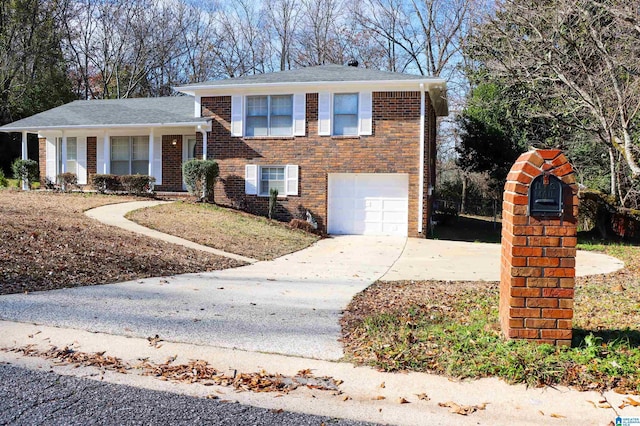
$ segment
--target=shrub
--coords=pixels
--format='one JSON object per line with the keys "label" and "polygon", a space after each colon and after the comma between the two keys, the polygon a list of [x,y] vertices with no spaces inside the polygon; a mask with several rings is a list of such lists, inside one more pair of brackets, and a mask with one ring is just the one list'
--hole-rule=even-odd
{"label": "shrub", "polygon": [[212,199],[214,190],[215,180],[218,176],[219,172],[218,164],[214,161],[210,160],[200,160],[194,159],[185,162],[182,166],[183,177],[188,190],[191,195],[201,200]]}
{"label": "shrub", "polygon": [[147,175],[124,175],[119,177],[119,179],[123,189],[129,194],[134,195],[144,195],[153,193],[153,183],[155,182],[155,178]]}
{"label": "shrub", "polygon": [[289,223],[289,227],[293,229],[298,229],[311,233],[318,234],[318,230],[313,226],[313,224],[305,220],[301,219],[293,218]]}
{"label": "shrub", "polygon": [[275,188],[271,188],[270,191],[268,210],[268,215],[269,219],[273,219],[275,215],[277,208],[277,204],[278,190]]}
{"label": "shrub", "polygon": [[39,173],[38,164],[36,161],[29,159],[25,160],[21,159],[16,159],[12,164],[11,168],[15,179],[17,179],[20,181],[26,181],[29,188],[31,188],[32,183],[38,180]]}
{"label": "shrub", "polygon": [[107,191],[116,191],[121,189],[121,186],[119,176],[115,175],[107,174],[97,174],[92,176],[92,185],[96,191],[100,193],[104,193]]}
{"label": "shrub", "polygon": [[8,187],[9,181],[8,183],[8,179],[5,176],[4,172],[1,168],[0,171],[0,188]]}
{"label": "shrub", "polygon": [[72,186],[77,186],[78,181],[76,173],[66,172],[58,175],[57,177],[57,181],[63,191],[67,191],[71,189]]}

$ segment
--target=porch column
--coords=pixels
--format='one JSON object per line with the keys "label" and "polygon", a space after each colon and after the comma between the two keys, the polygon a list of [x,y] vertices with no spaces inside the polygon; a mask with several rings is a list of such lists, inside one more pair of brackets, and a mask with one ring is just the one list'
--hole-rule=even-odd
{"label": "porch column", "polygon": [[208,156],[207,150],[208,140],[208,136],[207,131],[202,129],[203,128],[199,128],[199,130],[202,134],[203,140],[203,160],[207,160],[207,154]]}
{"label": "porch column", "polygon": [[[28,158],[28,144],[27,131],[23,131],[22,134],[22,151],[21,156],[22,160],[27,160]],[[26,180],[22,180],[22,189],[25,190],[29,190],[29,188]]]}
{"label": "porch column", "polygon": [[150,176],[154,176],[154,160],[153,162],[154,156],[154,131],[152,127],[149,132],[149,148],[148,146],[149,154],[148,175]]}
{"label": "porch column", "polygon": [[62,131],[61,153],[61,161],[59,173],[65,173],[67,170],[66,159],[67,161],[67,137],[65,131]]}
{"label": "porch column", "polygon": [[106,174],[110,174],[110,138],[108,132],[105,132],[103,142],[103,156],[104,160],[103,173]]}

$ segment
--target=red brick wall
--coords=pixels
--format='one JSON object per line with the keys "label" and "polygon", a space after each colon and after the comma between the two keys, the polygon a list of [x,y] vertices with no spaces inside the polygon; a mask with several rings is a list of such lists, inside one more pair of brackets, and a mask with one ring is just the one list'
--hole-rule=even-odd
{"label": "red brick wall", "polygon": [[[182,191],[182,173],[181,169],[182,165],[182,135],[162,135],[162,184],[155,187],[156,191]],[[173,140],[176,140],[176,145],[173,145]]]}
{"label": "red brick wall", "polygon": [[91,186],[92,178],[97,172],[97,137],[91,136],[87,138],[87,184]]}
{"label": "red brick wall", "polygon": [[[578,203],[574,172],[566,157],[558,150],[533,150],[521,155],[511,169],[505,187],[503,207],[501,279],[500,290],[500,319],[502,331],[507,338],[527,339],[559,345],[570,345],[572,336],[573,301],[575,277],[575,267]],[[548,173],[558,177],[565,184],[563,217],[533,217],[527,215],[529,185],[535,177],[544,173]]]}
{"label": "red brick wall", "polygon": [[[411,92],[373,92],[373,132],[372,136],[350,137],[318,136],[317,124],[318,116],[318,93],[306,94],[306,136],[282,138],[242,138],[230,136],[231,100],[229,96],[202,98],[202,115],[212,117],[212,130],[208,137],[208,157],[216,160],[220,167],[220,178],[215,189],[215,199],[217,203],[244,208],[256,214],[267,215],[268,197],[245,195],[244,177],[246,164],[269,165],[279,165],[294,164],[299,166],[299,195],[279,199],[278,219],[287,220],[296,216],[299,207],[312,212],[322,230],[326,229],[328,173],[409,173],[409,235],[417,236],[419,162],[420,92]],[[426,97],[428,111],[433,114],[428,95]],[[198,136],[198,152],[201,153],[201,137]],[[431,137],[429,131],[426,136],[427,143]],[[429,126],[429,119],[424,125]]]}
{"label": "red brick wall", "polygon": [[39,156],[39,166],[40,180],[40,184],[44,186],[46,175],[46,138],[38,138],[39,144],[38,143]]}

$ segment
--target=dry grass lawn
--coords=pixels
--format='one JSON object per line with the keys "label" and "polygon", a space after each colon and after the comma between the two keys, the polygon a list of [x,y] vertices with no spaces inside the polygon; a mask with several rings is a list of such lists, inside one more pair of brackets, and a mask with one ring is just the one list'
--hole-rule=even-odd
{"label": "dry grass lawn", "polygon": [[317,236],[299,230],[291,229],[285,224],[214,205],[188,202],[177,202],[135,211],[127,215],[128,218],[144,226],[169,234],[190,240],[206,246],[260,260],[269,260],[306,248],[318,240]]}
{"label": "dry grass lawn", "polygon": [[127,281],[147,277],[216,270],[239,266],[239,262],[141,236],[96,222],[82,214],[85,210],[102,205],[133,200],[127,197],[90,194],[66,194],[43,192],[25,192],[10,190],[0,190],[0,294],[4,294]]}

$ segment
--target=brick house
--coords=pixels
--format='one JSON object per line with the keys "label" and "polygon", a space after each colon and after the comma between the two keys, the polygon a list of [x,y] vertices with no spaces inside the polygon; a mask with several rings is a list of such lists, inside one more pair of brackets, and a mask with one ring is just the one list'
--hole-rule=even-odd
{"label": "brick house", "polygon": [[215,202],[266,215],[270,188],[279,190],[277,216],[284,221],[311,213],[322,230],[337,234],[359,234],[425,236],[427,232],[432,190],[435,179],[435,145],[436,117],[448,114],[444,79],[385,72],[349,66],[325,65],[294,70],[186,85],[175,89],[188,96],[139,99],[76,101],[1,127],[0,131],[22,132],[24,141],[28,132],[39,134],[41,176],[54,180],[60,172],[76,172],[80,184],[87,184],[94,173],[147,174],[156,177],[156,191],[184,191],[180,164],[191,158],[214,158],[220,166],[220,176],[215,189]]}

